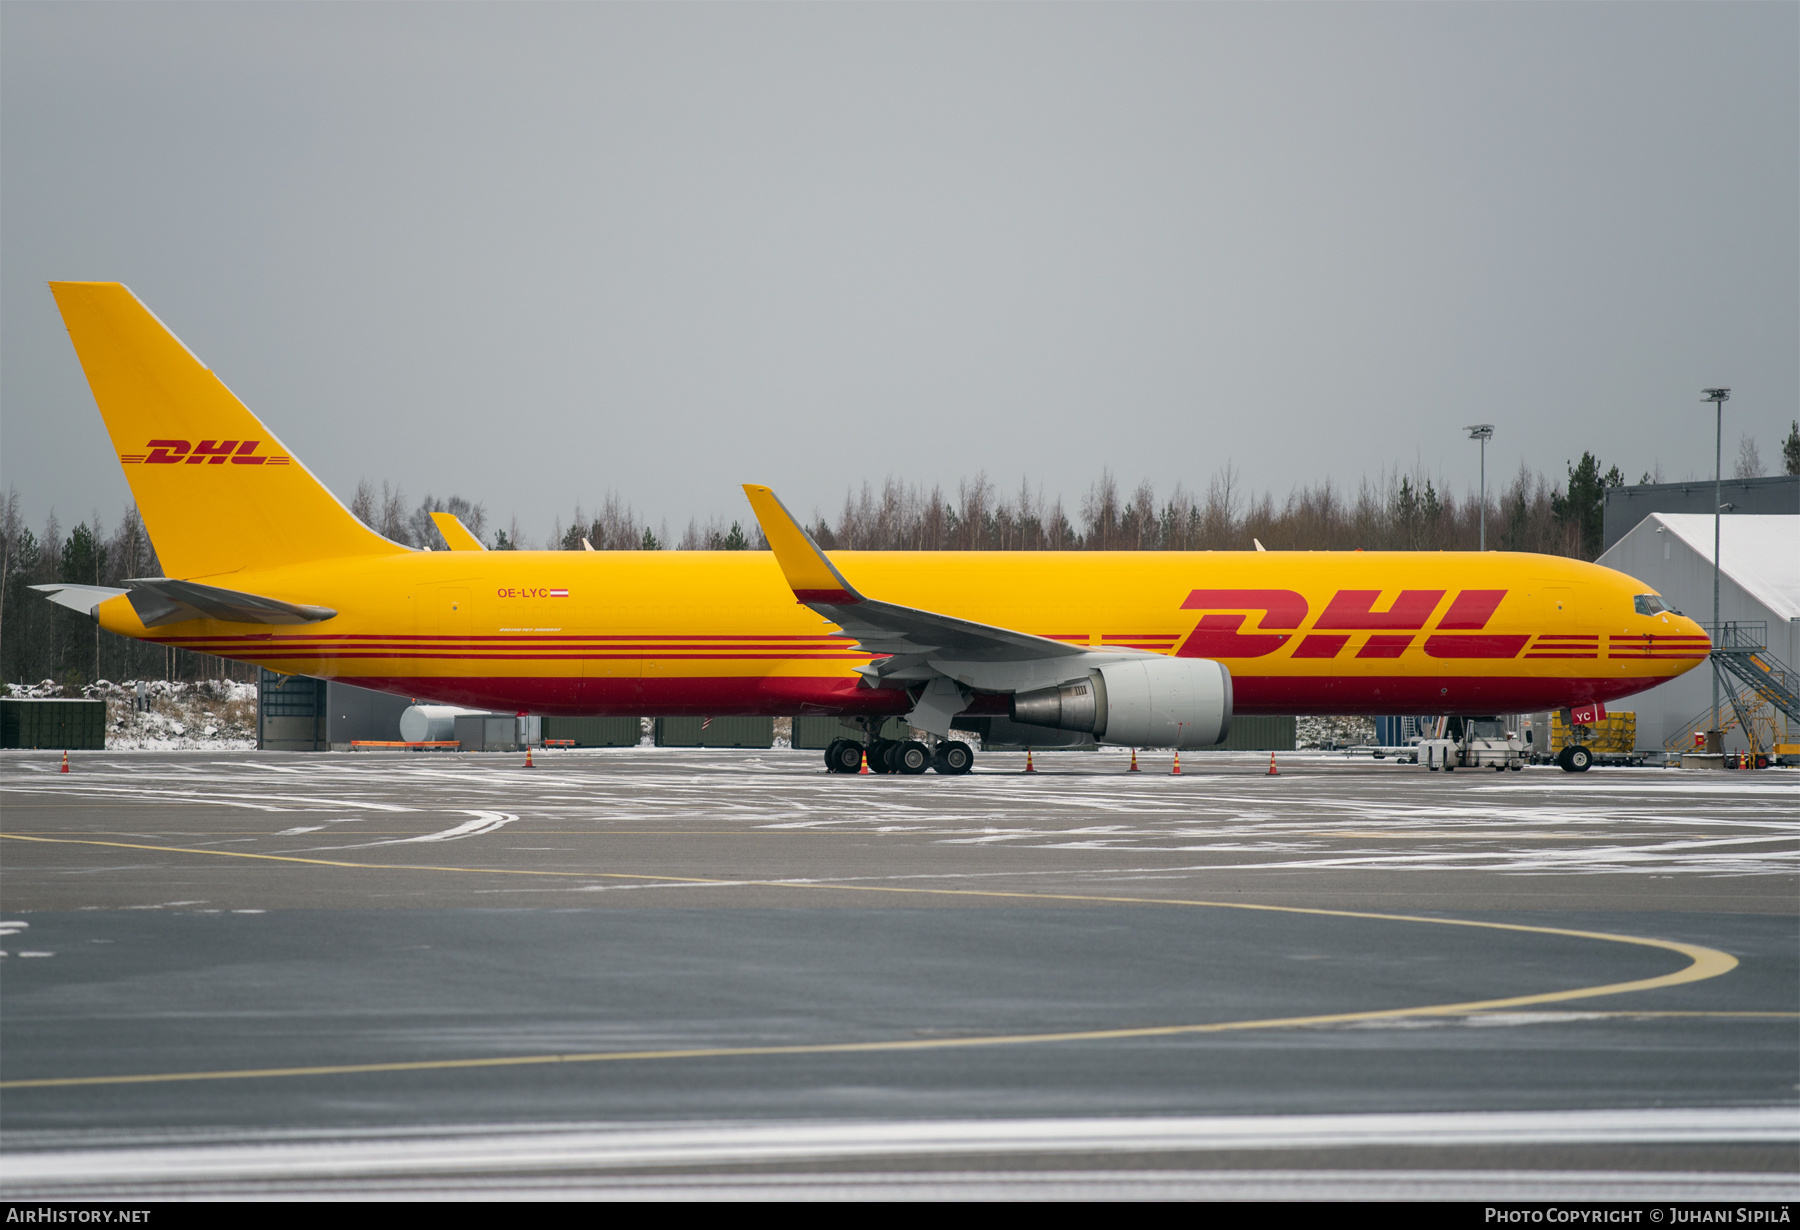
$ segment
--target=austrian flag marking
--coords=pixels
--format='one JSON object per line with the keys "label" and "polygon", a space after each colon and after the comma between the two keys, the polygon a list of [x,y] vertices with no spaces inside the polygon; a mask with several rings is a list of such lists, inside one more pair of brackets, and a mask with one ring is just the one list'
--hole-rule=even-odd
{"label": "austrian flag marking", "polygon": [[569,596],[569,591],[566,589],[561,589],[553,588],[548,591],[548,596],[555,598],[565,598]]}

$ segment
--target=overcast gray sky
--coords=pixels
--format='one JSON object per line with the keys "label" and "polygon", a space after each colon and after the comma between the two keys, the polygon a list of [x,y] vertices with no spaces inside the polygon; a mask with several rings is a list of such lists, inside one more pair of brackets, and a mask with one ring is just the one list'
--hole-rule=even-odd
{"label": "overcast gray sky", "polygon": [[888,476],[946,484],[983,470],[1005,490],[1026,474],[1075,506],[1098,472],[1200,488],[1228,457],[1258,490],[1371,477],[1399,463],[1472,488],[1477,454],[1459,427],[1491,420],[1490,476],[1526,464],[1556,474],[1586,447],[1629,473],[1710,474],[1713,419],[1700,388],[1728,384],[1726,465],[1747,431],[1774,472],[1800,387],[1800,5],[1752,4],[52,5],[0,6],[0,480],[17,486],[31,515],[115,519],[129,495],[44,282],[59,278],[125,281],[342,497],[364,476],[482,500],[499,521],[516,513],[534,539],[610,488],[653,519],[749,515],[737,483],[770,482],[798,512],[837,509],[847,486]]}

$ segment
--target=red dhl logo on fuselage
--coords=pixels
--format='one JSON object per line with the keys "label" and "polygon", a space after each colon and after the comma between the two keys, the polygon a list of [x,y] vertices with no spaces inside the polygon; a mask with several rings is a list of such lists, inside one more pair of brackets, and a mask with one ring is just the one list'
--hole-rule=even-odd
{"label": "red dhl logo on fuselage", "polygon": [[261,440],[201,440],[197,444],[177,439],[152,439],[147,442],[145,454],[121,454],[121,464],[169,465],[178,464],[200,465],[204,464],[219,465],[229,462],[235,465],[287,465],[290,459],[283,455],[258,455]]}
{"label": "red dhl logo on fuselage", "polygon": [[[1359,659],[1398,658],[1410,648],[1443,600],[1448,590],[1402,590],[1385,610],[1375,610],[1381,590],[1343,590],[1336,592],[1302,638],[1299,633],[1311,610],[1305,597],[1296,591],[1268,589],[1226,590],[1193,590],[1181,607],[1222,613],[1204,614],[1175,656],[1206,658],[1254,658],[1268,656],[1299,636],[1292,659],[1335,659],[1347,646],[1355,633],[1368,633],[1354,656]],[[1498,634],[1482,632],[1508,590],[1461,590],[1422,647],[1428,656],[1444,659],[1508,659],[1517,657],[1531,638],[1530,634]],[[1241,632],[1248,613],[1261,613],[1258,633]]]}

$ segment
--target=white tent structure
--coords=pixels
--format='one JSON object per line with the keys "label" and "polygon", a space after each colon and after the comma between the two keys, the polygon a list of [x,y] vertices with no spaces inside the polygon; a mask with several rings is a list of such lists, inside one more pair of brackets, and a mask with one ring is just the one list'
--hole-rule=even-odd
{"label": "white tent structure", "polygon": [[[1720,518],[1720,619],[1765,634],[1768,649],[1790,667],[1800,664],[1800,516],[1734,514]],[[1703,624],[1712,621],[1714,518],[1705,514],[1650,513],[1600,557],[1599,563],[1646,582],[1673,607]],[[1636,710],[1639,750],[1661,750],[1670,739],[1687,746],[1697,716],[1710,710],[1712,691],[1710,663],[1706,663],[1659,688],[1616,702],[1618,710]],[[1743,731],[1729,728],[1724,745],[1728,751],[1748,750]]]}

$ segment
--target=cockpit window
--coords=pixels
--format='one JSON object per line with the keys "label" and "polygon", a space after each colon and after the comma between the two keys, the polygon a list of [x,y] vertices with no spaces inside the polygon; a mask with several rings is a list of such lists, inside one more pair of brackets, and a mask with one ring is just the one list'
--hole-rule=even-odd
{"label": "cockpit window", "polygon": [[1659,596],[1652,594],[1642,594],[1634,597],[1634,606],[1637,614],[1646,616],[1669,612],[1673,609],[1668,607]]}

